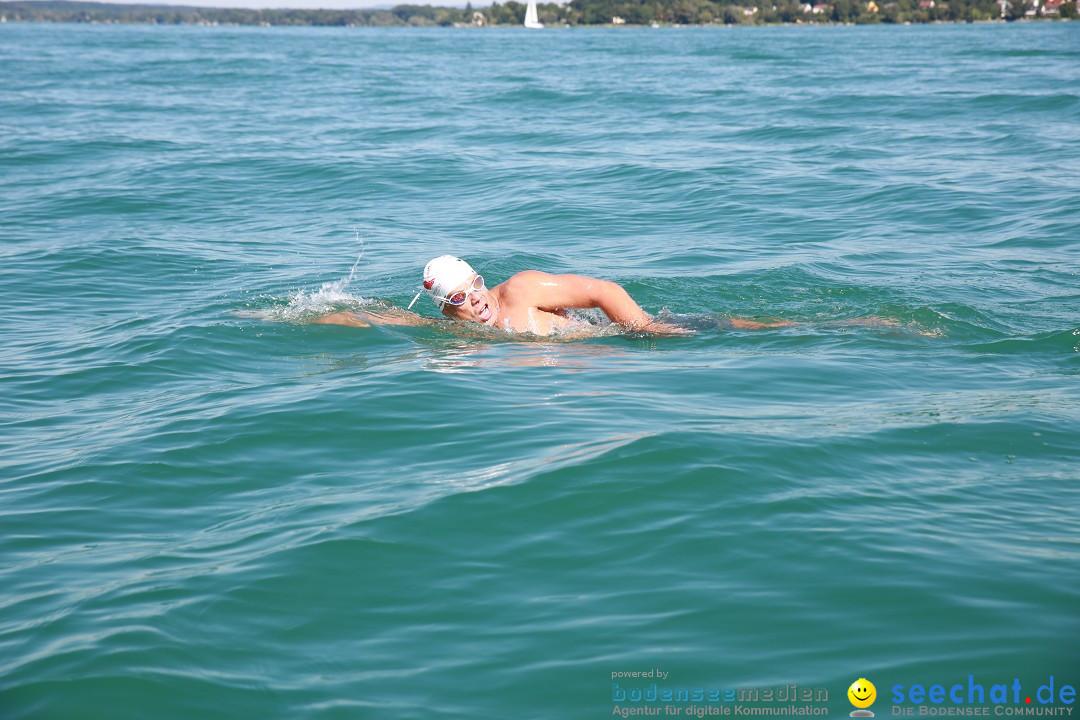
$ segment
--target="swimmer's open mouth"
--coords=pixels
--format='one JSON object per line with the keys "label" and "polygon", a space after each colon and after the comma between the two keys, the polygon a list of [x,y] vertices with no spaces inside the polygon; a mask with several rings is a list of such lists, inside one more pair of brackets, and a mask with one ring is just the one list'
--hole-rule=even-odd
{"label": "swimmer's open mouth", "polygon": [[491,319],[491,312],[488,304],[485,304],[478,313],[478,317],[482,322],[486,322]]}

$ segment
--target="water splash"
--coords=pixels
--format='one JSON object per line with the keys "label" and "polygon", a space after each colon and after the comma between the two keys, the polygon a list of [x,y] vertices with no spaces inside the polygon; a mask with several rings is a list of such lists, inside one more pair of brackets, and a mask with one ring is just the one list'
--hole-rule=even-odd
{"label": "water splash", "polygon": [[264,309],[240,311],[234,314],[238,317],[268,321],[298,324],[307,324],[322,315],[332,312],[359,308],[376,302],[351,292],[350,287],[354,280],[366,248],[358,229],[355,236],[360,246],[360,251],[347,276],[334,281],[324,283],[316,290],[305,291],[302,287],[288,300],[287,304]]}

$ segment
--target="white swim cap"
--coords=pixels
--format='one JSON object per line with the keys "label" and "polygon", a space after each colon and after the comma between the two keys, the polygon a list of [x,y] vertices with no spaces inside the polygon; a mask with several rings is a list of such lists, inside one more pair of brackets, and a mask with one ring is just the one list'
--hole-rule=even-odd
{"label": "white swim cap", "polygon": [[412,307],[423,291],[427,292],[440,311],[446,303],[447,296],[457,288],[472,281],[476,273],[468,263],[454,256],[448,255],[443,255],[428,262],[424,269],[423,276],[423,290],[414,297],[408,308]]}

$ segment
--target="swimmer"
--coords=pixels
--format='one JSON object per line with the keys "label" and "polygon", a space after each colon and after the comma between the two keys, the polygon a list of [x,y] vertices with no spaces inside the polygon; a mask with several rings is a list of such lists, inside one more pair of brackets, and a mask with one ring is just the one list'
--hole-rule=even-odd
{"label": "swimmer", "polygon": [[[569,311],[573,309],[599,309],[613,322],[629,331],[662,334],[692,334],[693,330],[657,321],[644,311],[621,286],[614,282],[573,274],[556,275],[533,270],[520,271],[501,284],[488,288],[483,278],[465,261],[448,254],[431,260],[424,268],[422,287],[407,308],[411,309],[425,290],[445,318],[479,324],[515,332],[525,332],[537,335],[549,335],[565,328],[571,323]],[[346,312],[328,314],[319,318],[316,323],[365,327],[371,324],[419,325],[432,323],[429,319],[406,312]],[[755,329],[772,325],[732,319],[733,327]]]}

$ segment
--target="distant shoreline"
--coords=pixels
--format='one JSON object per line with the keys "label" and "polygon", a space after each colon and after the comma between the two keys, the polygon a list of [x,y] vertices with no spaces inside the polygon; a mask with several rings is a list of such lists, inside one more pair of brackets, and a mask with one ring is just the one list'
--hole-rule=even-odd
{"label": "distant shoreline", "polygon": [[[540,19],[549,30],[573,27],[638,28],[737,26],[972,24],[999,24],[1011,22],[1068,21],[1080,15],[1080,0],[657,0],[648,6],[633,0],[574,0],[566,5],[540,4]],[[118,4],[64,0],[19,0],[0,3],[0,22],[32,22],[84,24],[298,27],[449,27],[474,29],[521,26],[526,6],[514,0],[474,9],[471,3],[462,8],[402,4],[388,9],[342,10],[314,9],[251,9],[139,4]]]}
{"label": "distant shoreline", "polygon": [[[423,26],[403,24],[377,25],[297,24],[248,23],[230,22],[167,22],[99,20],[46,20],[9,17],[3,20],[4,24],[106,25],[134,25],[154,27],[169,26],[238,28],[242,27],[285,28],[315,28],[344,27],[348,29],[414,29],[418,28],[441,29],[448,27],[465,30],[484,30],[467,24],[446,26],[427,25]],[[697,24],[661,24],[653,29],[699,29],[703,28],[728,29],[735,27],[888,27],[975,25],[1049,24],[1070,22],[1071,18],[1057,19],[1040,18],[1011,21],[998,19],[969,21],[959,20],[938,20],[926,22],[876,23],[864,23],[823,21],[728,24],[719,23]],[[575,25],[569,24],[548,26],[543,29],[554,31],[577,29],[650,29],[650,25],[598,23]],[[517,24],[486,25],[486,29],[505,29],[518,28]]]}

